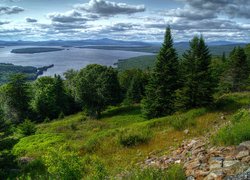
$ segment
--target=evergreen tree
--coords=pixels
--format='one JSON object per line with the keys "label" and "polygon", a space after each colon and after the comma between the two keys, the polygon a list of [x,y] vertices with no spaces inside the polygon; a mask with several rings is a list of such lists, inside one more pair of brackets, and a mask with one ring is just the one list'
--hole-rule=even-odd
{"label": "evergreen tree", "polygon": [[146,117],[150,119],[150,118],[159,117],[173,113],[174,111],[173,105],[175,100],[175,92],[178,87],[178,60],[176,51],[173,46],[173,41],[170,28],[169,26],[166,31],[164,42],[160,51],[157,57],[155,66],[152,73],[148,84],[146,88],[146,92],[145,97],[142,104],[143,106],[143,112]]}
{"label": "evergreen tree", "polygon": [[232,91],[240,91],[244,89],[244,86],[250,74],[249,66],[247,61],[247,57],[245,52],[243,48],[239,47],[238,47],[234,49],[230,55],[230,66],[229,64],[230,71],[232,78]]}
{"label": "evergreen tree", "polygon": [[10,77],[9,82],[5,87],[3,98],[4,98],[3,103],[5,104],[4,106],[4,110],[5,118],[15,123],[19,123],[23,121],[28,115],[30,98],[29,95],[29,86],[28,86],[26,77],[22,74],[15,74]]}
{"label": "evergreen tree", "polygon": [[200,37],[194,37],[190,44],[190,48],[183,56],[184,58],[181,64],[182,74],[182,88],[177,91],[177,96],[176,107],[183,109],[187,109],[197,107],[206,106],[212,102],[213,86],[213,80],[210,69],[211,57],[208,47],[205,42],[202,36]]}

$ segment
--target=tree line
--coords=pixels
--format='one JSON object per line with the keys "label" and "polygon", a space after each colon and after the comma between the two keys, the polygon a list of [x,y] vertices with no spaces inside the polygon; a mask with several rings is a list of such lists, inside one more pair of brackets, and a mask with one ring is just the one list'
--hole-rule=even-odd
{"label": "tree line", "polygon": [[210,106],[213,102],[214,97],[219,94],[233,92],[249,90],[250,82],[250,46],[248,45],[245,49],[241,47],[235,47],[228,57],[225,54],[220,57],[212,57],[203,37],[201,36],[196,36],[191,40],[189,49],[179,58],[173,45],[173,40],[170,27],[167,28],[162,47],[156,59],[155,65],[153,69],[143,71],[138,69],[133,69],[122,72],[118,72],[115,68],[94,64],[88,66],[78,71],[72,70],[67,71],[64,75],[64,79],[57,75],[53,77],[41,77],[33,82],[29,82],[25,76],[21,74],[17,74],[12,76],[7,84],[0,87],[0,117],[1,125],[0,130],[11,124],[18,124],[22,123],[27,119],[37,122],[48,121],[81,111],[84,111],[90,118],[99,118],[102,112],[109,106],[114,106],[120,104],[141,104],[143,115],[149,119],[160,117],[172,114],[178,111],[182,111],[197,107]]}

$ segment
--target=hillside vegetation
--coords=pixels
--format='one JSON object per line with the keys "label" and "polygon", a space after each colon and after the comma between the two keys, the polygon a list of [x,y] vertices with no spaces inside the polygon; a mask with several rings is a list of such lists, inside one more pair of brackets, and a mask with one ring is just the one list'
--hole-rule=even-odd
{"label": "hillside vegetation", "polygon": [[[64,147],[66,152],[76,152],[77,156],[82,159],[87,157],[97,159],[103,166],[108,176],[114,177],[120,174],[118,173],[129,171],[137,167],[137,163],[145,160],[147,156],[151,154],[157,155],[168,154],[172,147],[176,147],[185,139],[213,134],[214,135],[218,128],[229,122],[237,111],[242,108],[248,108],[250,103],[250,93],[235,93],[225,95],[217,100],[217,108],[213,110],[203,108],[190,110],[184,113],[177,113],[174,115],[148,121],[141,117],[140,107],[136,106],[130,107],[113,107],[104,112],[101,119],[97,120],[91,120],[81,113],[67,117],[61,120],[55,120],[49,123],[43,123],[37,126],[37,130],[35,135],[22,138],[13,148],[13,153],[19,157],[28,157],[37,159],[43,161],[48,153],[48,147],[57,151],[60,147]],[[218,143],[230,143],[226,139],[221,141],[221,130],[218,136]],[[39,166],[32,170],[31,174],[36,174],[41,167]],[[247,135],[249,139],[250,126],[245,126]],[[187,135],[182,131],[189,128],[190,133]],[[249,124],[250,120],[248,116],[245,121]],[[83,175],[92,176],[91,172],[86,172],[87,174]],[[235,132],[240,133],[241,129],[236,129]],[[97,168],[95,163],[91,169]],[[225,119],[220,118],[225,115]]]}
{"label": "hillside vegetation", "polygon": [[[180,148],[184,159],[189,159],[191,167],[187,168],[185,161],[170,160],[172,165],[168,163],[167,169],[147,166],[143,163],[151,158],[150,163],[161,163],[161,161],[154,161],[154,157],[174,153],[180,154],[176,148],[183,144],[183,140],[198,138],[202,137],[210,145],[237,145],[242,142],[250,140],[250,114],[249,110],[250,100],[250,52],[250,46],[243,47],[236,47],[231,51],[229,56],[212,57],[203,37],[195,36],[190,42],[190,46],[180,59],[174,46],[170,27],[167,27],[162,46],[152,69],[131,69],[123,71],[118,71],[114,68],[95,64],[91,64],[77,71],[71,69],[65,73],[65,80],[58,75],[51,77],[42,77],[33,82],[27,81],[27,77],[22,74],[15,74],[9,78],[9,82],[0,87],[0,176],[4,179],[98,179],[136,179],[140,180],[183,179],[189,177],[194,165],[197,171],[202,165],[199,159],[191,159],[190,153],[195,156],[193,152],[183,150],[188,147],[198,149],[190,145]],[[213,161],[202,167],[208,174],[201,176],[214,177]],[[237,154],[238,159],[243,161],[242,157],[248,156],[250,151],[243,151]],[[202,154],[206,147],[204,143],[198,148]],[[223,167],[222,158],[218,167]],[[211,156],[217,163],[216,156]],[[244,161],[249,161],[248,157]],[[237,164],[237,160],[232,162]],[[230,174],[226,173],[223,177]]]}

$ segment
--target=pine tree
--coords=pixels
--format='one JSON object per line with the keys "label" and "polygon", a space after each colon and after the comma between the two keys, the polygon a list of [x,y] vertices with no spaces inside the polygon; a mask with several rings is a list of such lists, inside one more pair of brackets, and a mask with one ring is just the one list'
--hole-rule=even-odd
{"label": "pine tree", "polygon": [[177,96],[176,107],[183,109],[187,109],[197,107],[206,106],[212,102],[213,86],[213,80],[210,69],[211,57],[209,50],[202,36],[200,38],[196,36],[190,43],[190,48],[183,56],[184,58],[181,64],[182,74],[182,88],[177,91]]}
{"label": "pine tree", "polygon": [[173,46],[173,41],[170,26],[166,30],[165,39],[161,49],[157,57],[155,66],[152,73],[148,84],[146,88],[146,94],[142,104],[143,108],[143,114],[148,118],[160,117],[166,115],[173,113],[174,111],[173,105],[175,100],[175,92],[178,88],[178,60],[176,51]]}
{"label": "pine tree", "polygon": [[250,74],[249,67],[247,59],[247,57],[243,48],[239,47],[237,47],[231,52],[230,57],[230,62],[229,68],[230,66],[230,71],[232,78],[232,91],[241,91],[244,85]]}

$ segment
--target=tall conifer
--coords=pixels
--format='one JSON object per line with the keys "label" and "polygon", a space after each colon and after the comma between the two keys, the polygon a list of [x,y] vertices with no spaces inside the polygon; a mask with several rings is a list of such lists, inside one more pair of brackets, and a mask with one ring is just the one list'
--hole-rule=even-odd
{"label": "tall conifer", "polygon": [[212,102],[213,86],[213,80],[211,74],[210,68],[211,58],[208,47],[205,43],[203,36],[199,37],[195,36],[190,43],[190,48],[183,56],[184,58],[182,62],[182,80],[183,84],[182,88],[177,91],[177,97],[176,105],[178,108],[187,109],[197,107],[205,106]]}
{"label": "tall conifer", "polygon": [[166,30],[164,42],[160,51],[157,57],[156,63],[154,68],[150,79],[148,84],[146,88],[146,94],[142,104],[143,106],[143,112],[145,116],[149,119],[156,117],[159,117],[173,113],[174,111],[173,105],[175,100],[175,92],[178,87],[178,59],[176,51],[173,46],[173,41],[170,26]]}

